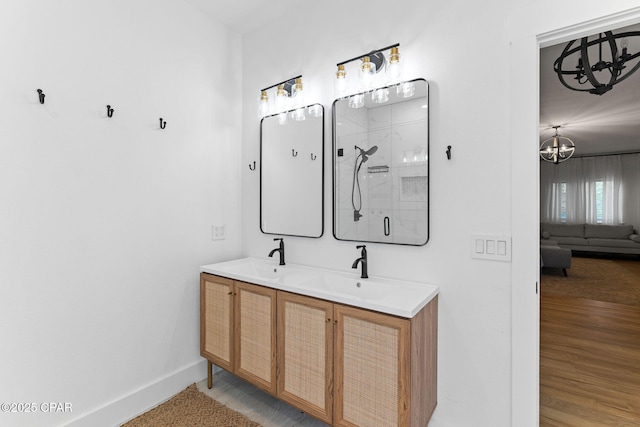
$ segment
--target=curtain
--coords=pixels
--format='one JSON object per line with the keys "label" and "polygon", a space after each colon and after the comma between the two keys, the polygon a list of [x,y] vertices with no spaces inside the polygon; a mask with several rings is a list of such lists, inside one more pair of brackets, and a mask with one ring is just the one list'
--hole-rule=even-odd
{"label": "curtain", "polygon": [[640,227],[640,154],[626,154],[576,158],[557,164],[540,162],[540,191],[541,221],[547,222],[587,223],[598,224],[621,224],[625,223]]}
{"label": "curtain", "polygon": [[624,180],[622,186],[622,197],[624,201],[623,208],[623,218],[626,223],[634,225],[636,230],[640,229],[640,153],[636,154],[622,156],[622,166],[624,174]]}

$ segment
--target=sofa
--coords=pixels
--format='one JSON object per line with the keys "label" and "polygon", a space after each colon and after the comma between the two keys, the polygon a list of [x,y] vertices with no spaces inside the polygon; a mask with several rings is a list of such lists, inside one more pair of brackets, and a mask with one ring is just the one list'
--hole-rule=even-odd
{"label": "sofa", "polygon": [[559,247],[574,250],[572,251],[593,252],[623,254],[636,254],[640,255],[640,236],[634,229],[632,225],[611,225],[589,224],[545,223],[541,223],[540,227],[541,239],[541,245],[545,245],[545,241],[554,241]]}
{"label": "sofa", "polygon": [[570,249],[560,247],[557,242],[549,239],[541,240],[540,249],[540,268],[561,268],[566,278],[568,275],[566,269],[571,267],[572,255],[572,250]]}

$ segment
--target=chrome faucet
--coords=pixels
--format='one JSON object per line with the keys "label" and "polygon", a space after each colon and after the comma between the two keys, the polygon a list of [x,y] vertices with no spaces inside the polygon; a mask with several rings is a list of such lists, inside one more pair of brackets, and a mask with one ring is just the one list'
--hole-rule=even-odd
{"label": "chrome faucet", "polygon": [[358,263],[361,263],[362,270],[361,274],[361,278],[368,278],[367,267],[367,256],[366,245],[360,245],[355,247],[358,249],[361,249],[361,257],[355,260],[351,268],[356,269],[358,265]]}
{"label": "chrome faucet", "polygon": [[272,257],[275,252],[279,252],[279,265],[285,265],[285,253],[284,242],[282,238],[275,238],[272,240],[276,241],[280,240],[279,247],[274,249],[270,252],[268,256]]}

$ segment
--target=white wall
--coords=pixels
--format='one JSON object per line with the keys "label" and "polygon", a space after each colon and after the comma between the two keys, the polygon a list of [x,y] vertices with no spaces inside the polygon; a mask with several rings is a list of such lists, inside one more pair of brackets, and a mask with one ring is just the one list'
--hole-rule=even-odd
{"label": "white wall", "polygon": [[[239,195],[240,175],[241,102],[234,96],[241,85],[240,37],[180,1],[3,0],[0,4],[0,235],[0,402],[70,402],[73,412],[58,414],[0,414],[0,425],[58,425],[89,414],[79,425],[114,425],[204,377],[203,362],[199,355],[199,265],[240,255]],[[211,225],[226,224],[227,240],[212,242]],[[38,103],[36,88],[45,90],[45,105]],[[107,103],[115,109],[113,118],[106,118]],[[168,122],[165,130],[158,130],[160,116]]]}

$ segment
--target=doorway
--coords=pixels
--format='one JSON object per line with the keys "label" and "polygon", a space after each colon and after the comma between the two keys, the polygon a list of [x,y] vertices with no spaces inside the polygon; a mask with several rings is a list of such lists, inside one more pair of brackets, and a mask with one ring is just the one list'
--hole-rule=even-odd
{"label": "doorway", "polygon": [[[640,281],[640,263],[636,260],[604,259],[574,256],[568,278],[553,270],[543,270],[540,280],[539,358],[540,426],[567,425],[640,425],[640,409],[634,404],[640,392],[640,331],[640,306],[624,300],[624,296],[617,299],[603,293],[603,289],[613,281]],[[564,42],[540,47],[540,139],[546,139],[556,126],[563,126],[562,135],[571,138],[576,144],[576,157],[558,165],[541,164],[541,173],[546,178],[551,174],[561,176],[560,169],[565,172],[582,163],[602,163],[600,157],[640,150],[638,146],[603,144],[602,139],[592,137],[599,134],[599,125],[607,128],[613,141],[623,141],[625,137],[613,135],[618,131],[627,131],[620,118],[632,117],[634,109],[638,111],[631,123],[638,128],[628,128],[629,135],[640,135],[640,103],[636,95],[624,100],[636,88],[640,88],[640,71],[603,96],[572,91],[561,85],[553,69],[554,62],[568,42]],[[562,216],[560,201],[564,195],[558,194],[551,214],[547,198],[550,179],[539,178],[541,215],[540,222],[556,222],[579,223],[585,221]],[[622,27],[615,26],[602,28],[598,32],[610,29],[615,34],[630,31],[640,31],[640,26]],[[608,121],[618,120],[619,124],[614,130]],[[553,185],[559,188],[568,183],[559,181]],[[640,227],[640,221],[626,219]],[[629,263],[616,272],[616,268],[625,263]],[[608,271],[606,275],[596,276],[603,271]],[[613,106],[621,107],[618,114]]]}
{"label": "doorway", "polygon": [[511,48],[509,60],[510,74],[509,86],[511,113],[509,124],[509,133],[511,140],[511,210],[513,242],[511,303],[512,309],[512,325],[511,329],[512,359],[511,373],[512,383],[512,425],[533,427],[538,425],[539,415],[539,332],[540,328],[538,287],[539,281],[539,257],[539,163],[538,159],[539,135],[539,65],[538,61],[540,48],[568,41],[609,28],[616,28],[640,22],[640,7],[630,3],[620,4],[608,2],[598,3],[587,9],[576,8],[577,4],[537,2],[514,10],[510,16],[509,40]]}

